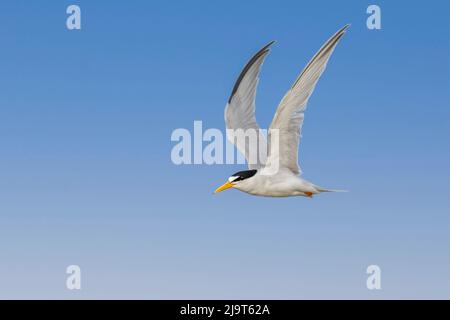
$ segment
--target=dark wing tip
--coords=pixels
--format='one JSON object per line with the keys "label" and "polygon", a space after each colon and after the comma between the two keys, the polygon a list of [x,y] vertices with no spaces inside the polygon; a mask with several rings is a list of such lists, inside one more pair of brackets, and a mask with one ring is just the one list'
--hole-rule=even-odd
{"label": "dark wing tip", "polygon": [[308,63],[294,83],[291,88],[291,89],[295,87],[299,82],[304,73],[306,72],[313,62],[331,49],[333,49],[338,42],[342,37],[350,26],[350,24],[346,24],[345,26],[340,29],[329,39],[325,42],[325,43],[313,57]]}
{"label": "dark wing tip", "polygon": [[270,49],[270,46],[276,41],[271,41],[257,52],[248,62],[243,69],[240,74],[234,86],[231,94],[228,100],[228,103],[230,103],[234,95],[237,91],[241,82],[245,76],[248,71],[252,66],[259,58],[267,53]]}

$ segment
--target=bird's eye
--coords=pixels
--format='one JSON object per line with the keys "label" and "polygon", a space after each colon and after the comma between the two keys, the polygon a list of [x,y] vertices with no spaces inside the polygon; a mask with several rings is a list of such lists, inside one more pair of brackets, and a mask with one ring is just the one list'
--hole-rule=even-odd
{"label": "bird's eye", "polygon": [[240,177],[238,176],[232,176],[228,178],[228,181],[231,182],[238,181]]}

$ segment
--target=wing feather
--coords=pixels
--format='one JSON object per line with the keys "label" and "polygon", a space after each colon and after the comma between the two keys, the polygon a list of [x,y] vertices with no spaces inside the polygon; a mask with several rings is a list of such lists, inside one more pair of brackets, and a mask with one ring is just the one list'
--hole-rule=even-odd
{"label": "wing feather", "polygon": [[[301,130],[304,118],[304,112],[306,108],[308,100],[314,89],[318,80],[325,69],[328,61],[332,54],[335,47],[349,26],[350,25],[346,25],[332,36],[320,49],[303,70],[290,89],[285,95],[281,101],[278,107],[271,124],[268,135],[269,145],[269,156],[267,160],[267,166],[272,166],[275,161],[277,161],[277,167],[282,167],[287,168],[296,174],[301,174],[301,170],[298,164],[298,150],[301,134]],[[274,146],[271,142],[272,139],[271,134],[272,130],[278,130],[278,146]]]}
{"label": "wing feather", "polygon": [[[244,67],[239,76],[235,84],[225,109],[225,120],[227,131],[227,137],[230,142],[236,145],[237,149],[244,155],[248,163],[249,169],[258,169],[266,162],[267,144],[264,136],[256,120],[255,113],[255,103],[256,91],[259,79],[260,70],[264,60],[269,51],[270,47],[274,42],[272,41],[257,52]],[[256,141],[257,145],[251,145],[242,139],[236,139],[235,135],[229,134],[236,131],[241,128],[245,133],[248,129],[252,129],[256,134]],[[259,148],[263,148],[263,152],[259,152]]]}

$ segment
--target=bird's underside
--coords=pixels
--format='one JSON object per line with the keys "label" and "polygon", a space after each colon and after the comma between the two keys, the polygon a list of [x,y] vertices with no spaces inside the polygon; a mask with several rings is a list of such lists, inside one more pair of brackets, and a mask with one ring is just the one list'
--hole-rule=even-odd
{"label": "bird's underside", "polygon": [[258,196],[275,197],[281,197],[300,196],[311,197],[316,194],[326,191],[315,185],[286,170],[276,175],[263,175],[257,173],[253,178],[245,179],[235,185],[234,188],[252,195]]}
{"label": "bird's underside", "polygon": [[[234,188],[253,195],[274,197],[303,196],[311,197],[322,192],[332,191],[317,186],[301,178],[301,170],[298,164],[298,150],[307,102],[327,64],[337,44],[350,25],[346,25],[332,36],[318,51],[304,69],[280,102],[268,131],[267,142],[256,120],[255,113],[255,99],[260,70],[264,60],[269,51],[273,41],[266,45],[255,54],[246,65],[237,79],[225,109],[225,120],[228,138],[246,158],[249,170],[239,172],[231,176],[225,184],[218,188],[216,193],[229,188]],[[257,141],[251,146],[245,139],[238,139],[232,134],[238,130],[256,132]],[[259,152],[261,145],[267,154]]]}

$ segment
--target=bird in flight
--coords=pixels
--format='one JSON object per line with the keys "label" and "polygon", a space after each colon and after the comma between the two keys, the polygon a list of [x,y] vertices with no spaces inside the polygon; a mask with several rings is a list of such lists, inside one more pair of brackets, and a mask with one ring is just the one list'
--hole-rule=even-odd
{"label": "bird in flight", "polygon": [[[318,51],[304,69],[281,101],[275,113],[267,135],[267,142],[256,121],[255,114],[255,99],[260,69],[273,41],[266,45],[255,54],[246,65],[237,79],[225,109],[225,120],[228,138],[245,157],[248,164],[249,170],[238,172],[229,177],[227,182],[215,190],[215,194],[230,188],[234,188],[252,195],[273,197],[303,196],[308,197],[325,192],[342,191],[322,188],[300,177],[302,172],[298,164],[298,147],[301,136],[301,129],[308,100],[313,91],[318,80],[325,69],[327,63],[337,44],[350,25],[346,25],[334,34]],[[238,130],[253,130],[257,133],[256,137],[257,146],[247,144],[245,139],[238,139],[230,133]],[[268,151],[264,153],[258,152],[258,147]]]}

